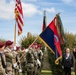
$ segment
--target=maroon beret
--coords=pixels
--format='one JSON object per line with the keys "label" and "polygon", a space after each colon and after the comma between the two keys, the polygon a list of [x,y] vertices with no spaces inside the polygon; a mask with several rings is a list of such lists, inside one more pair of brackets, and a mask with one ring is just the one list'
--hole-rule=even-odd
{"label": "maroon beret", "polygon": [[22,47],[22,51],[23,50],[26,48]]}
{"label": "maroon beret", "polygon": [[38,44],[38,47],[41,47],[41,44]]}
{"label": "maroon beret", "polygon": [[33,45],[37,45],[37,43],[35,41]]}
{"label": "maroon beret", "polygon": [[6,46],[12,45],[13,43],[13,42],[9,40],[7,41],[6,42]]}
{"label": "maroon beret", "polygon": [[18,46],[16,46],[16,51],[19,50],[20,47]]}
{"label": "maroon beret", "polygon": [[0,42],[0,48],[2,48],[5,44],[6,43]]}

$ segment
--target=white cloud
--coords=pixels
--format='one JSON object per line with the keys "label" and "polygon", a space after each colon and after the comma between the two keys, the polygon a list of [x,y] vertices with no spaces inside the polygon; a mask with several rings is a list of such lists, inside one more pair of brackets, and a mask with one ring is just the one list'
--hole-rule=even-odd
{"label": "white cloud", "polygon": [[13,16],[14,10],[14,1],[13,0],[9,3],[6,3],[6,0],[0,0],[0,19],[7,19],[14,18],[14,14]]}
{"label": "white cloud", "polygon": [[55,13],[56,12],[55,8],[51,7],[53,8],[46,8],[45,10],[50,13]]}
{"label": "white cloud", "polygon": [[24,15],[28,17],[33,16],[35,14],[41,14],[43,13],[39,10],[38,9],[35,5],[31,4],[27,4],[23,3],[23,5]]}
{"label": "white cloud", "polygon": [[[15,4],[14,0],[12,0],[8,3],[7,4],[6,0],[0,0],[0,19],[14,19],[14,17],[15,13],[14,15]],[[28,17],[32,16],[36,14],[42,14],[42,13],[38,8],[37,6],[36,8],[36,6],[32,4],[28,4],[22,3],[23,8],[24,16]]]}
{"label": "white cloud", "polygon": [[71,3],[75,2],[75,0],[61,0],[66,3]]}
{"label": "white cloud", "polygon": [[63,0],[61,1],[69,5],[76,7],[76,0]]}
{"label": "white cloud", "polygon": [[31,1],[36,2],[38,0],[25,0],[27,1]]}

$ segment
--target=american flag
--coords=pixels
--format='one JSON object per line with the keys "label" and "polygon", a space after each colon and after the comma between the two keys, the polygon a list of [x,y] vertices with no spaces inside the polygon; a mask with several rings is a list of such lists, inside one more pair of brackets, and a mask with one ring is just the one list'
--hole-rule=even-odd
{"label": "american flag", "polygon": [[15,16],[16,22],[18,26],[18,34],[19,36],[22,32],[22,26],[24,25],[23,20],[23,16],[22,5],[20,0],[16,0],[15,11]]}

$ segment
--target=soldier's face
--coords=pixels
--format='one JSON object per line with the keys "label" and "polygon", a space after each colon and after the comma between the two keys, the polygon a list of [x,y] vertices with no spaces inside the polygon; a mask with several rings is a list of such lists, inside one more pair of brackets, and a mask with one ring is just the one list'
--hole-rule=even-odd
{"label": "soldier's face", "polygon": [[39,46],[39,51],[41,49]]}
{"label": "soldier's face", "polygon": [[3,51],[5,47],[4,45],[1,49],[1,51]]}
{"label": "soldier's face", "polygon": [[4,47],[3,45],[2,50],[4,50],[5,46]]}
{"label": "soldier's face", "polygon": [[11,49],[13,48],[13,45],[11,45],[7,46]]}

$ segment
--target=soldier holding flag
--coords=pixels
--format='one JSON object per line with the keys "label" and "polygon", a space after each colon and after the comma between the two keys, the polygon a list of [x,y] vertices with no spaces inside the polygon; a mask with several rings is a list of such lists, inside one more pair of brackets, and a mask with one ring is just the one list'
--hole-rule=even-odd
{"label": "soldier holding flag", "polygon": [[43,58],[43,53],[41,49],[41,44],[38,44],[37,52],[38,56],[38,60],[40,61],[40,64],[38,64],[38,75],[41,75],[42,64],[43,60],[42,62]]}

